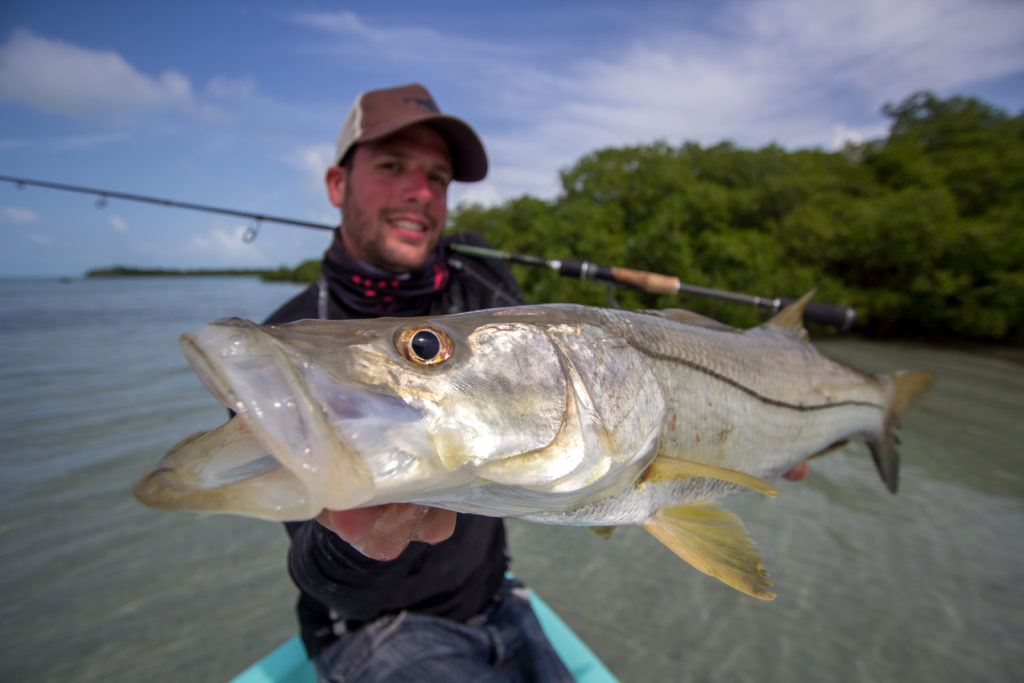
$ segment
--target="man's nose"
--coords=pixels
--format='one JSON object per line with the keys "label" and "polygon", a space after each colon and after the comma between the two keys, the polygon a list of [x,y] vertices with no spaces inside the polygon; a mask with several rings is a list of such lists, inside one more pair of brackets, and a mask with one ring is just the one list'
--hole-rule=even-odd
{"label": "man's nose", "polygon": [[406,175],[404,179],[405,183],[403,189],[404,199],[413,199],[425,203],[434,198],[435,194],[434,189],[431,184],[428,172],[424,169],[412,169]]}

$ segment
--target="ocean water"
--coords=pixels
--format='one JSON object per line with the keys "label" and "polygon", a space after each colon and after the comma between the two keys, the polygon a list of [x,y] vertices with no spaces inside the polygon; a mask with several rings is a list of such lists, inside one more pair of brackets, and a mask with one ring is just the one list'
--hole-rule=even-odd
{"label": "ocean water", "polygon": [[[774,499],[743,493],[724,503],[744,520],[774,581],[777,600],[766,603],[749,598],[690,568],[639,528],[623,528],[604,541],[581,529],[509,522],[512,569],[539,592],[624,681],[1015,681],[1024,677],[1024,374],[1024,354],[1018,350],[891,344],[844,338],[819,342],[822,352],[865,370],[926,369],[940,374],[937,386],[904,420],[900,495],[886,493],[861,443],[816,461],[804,483],[781,482],[782,494]],[[300,288],[242,277],[93,280],[0,280],[0,681],[224,681],[295,633],[294,590],[285,570],[286,536],[278,524],[225,516],[151,511],[133,501],[130,487],[175,441],[224,422],[225,412],[196,380],[177,347],[177,336],[228,315],[260,320]]]}

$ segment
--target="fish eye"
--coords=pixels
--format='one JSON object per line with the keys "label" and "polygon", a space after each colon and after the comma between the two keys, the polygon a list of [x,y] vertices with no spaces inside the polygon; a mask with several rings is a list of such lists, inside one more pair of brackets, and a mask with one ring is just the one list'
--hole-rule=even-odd
{"label": "fish eye", "polygon": [[414,335],[410,342],[410,348],[412,352],[417,358],[427,361],[431,360],[437,356],[441,349],[441,342],[435,333],[429,330],[421,330]]}
{"label": "fish eye", "polygon": [[454,349],[454,344],[449,335],[441,329],[429,324],[417,324],[406,327],[399,331],[395,342],[397,350],[403,357],[412,362],[421,365],[431,365],[440,363],[450,357]]}

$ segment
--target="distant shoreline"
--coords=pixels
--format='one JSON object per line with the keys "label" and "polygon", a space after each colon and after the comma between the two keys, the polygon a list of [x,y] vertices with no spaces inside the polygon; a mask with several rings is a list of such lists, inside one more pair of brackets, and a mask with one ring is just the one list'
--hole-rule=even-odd
{"label": "distant shoreline", "polygon": [[91,269],[85,273],[85,278],[162,277],[257,277],[265,281],[308,283],[315,282],[320,276],[319,261],[308,261],[295,268],[279,267],[275,269],[187,269],[143,268],[124,266]]}
{"label": "distant shoreline", "polygon": [[163,277],[167,276],[176,277],[209,276],[260,276],[274,271],[262,269],[153,269],[116,266],[116,267],[92,269],[86,272],[85,278],[141,277]]}

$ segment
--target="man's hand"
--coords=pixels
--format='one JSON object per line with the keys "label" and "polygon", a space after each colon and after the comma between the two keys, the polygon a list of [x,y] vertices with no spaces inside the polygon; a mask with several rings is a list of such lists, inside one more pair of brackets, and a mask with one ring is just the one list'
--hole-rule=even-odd
{"label": "man's hand", "polygon": [[390,504],[342,511],[324,510],[315,519],[369,558],[380,560],[393,560],[401,554],[412,540],[435,544],[448,539],[454,531],[457,514],[452,511],[405,503]]}
{"label": "man's hand", "polygon": [[799,481],[805,478],[809,472],[809,464],[806,460],[799,463],[782,475],[786,479],[790,481]]}
{"label": "man's hand", "polygon": [[[450,537],[454,531],[457,516],[456,512],[406,503],[397,503],[343,511],[323,510],[316,518],[318,522],[335,533],[366,556],[373,559],[385,561],[397,558],[413,540],[434,544],[439,543]],[[788,480],[799,481],[806,477],[809,470],[809,464],[805,461],[793,467],[782,476]]]}

